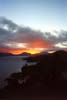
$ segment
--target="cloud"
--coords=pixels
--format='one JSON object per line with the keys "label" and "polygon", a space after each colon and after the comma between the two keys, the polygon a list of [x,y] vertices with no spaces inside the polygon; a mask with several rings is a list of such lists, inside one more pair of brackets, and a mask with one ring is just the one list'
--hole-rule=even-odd
{"label": "cloud", "polygon": [[62,48],[66,49],[67,47],[67,41],[63,42],[55,44],[55,47]]}
{"label": "cloud", "polygon": [[10,20],[8,20],[4,17],[0,17],[0,27],[3,28],[1,27],[8,29],[10,31],[15,31],[17,29],[18,25],[14,23]]}
{"label": "cloud", "polygon": [[[40,47],[47,45],[45,46],[51,46],[49,45],[50,43],[49,44],[47,40],[46,42],[46,40],[43,33],[39,31],[32,30],[31,28],[27,27],[21,27],[15,24],[11,21],[4,18],[1,18],[0,20],[0,24],[3,24],[3,27],[0,28],[0,44],[3,48],[4,47],[12,48],[12,44],[14,48],[15,47],[18,48],[17,44],[18,46],[18,43],[24,43],[22,44],[26,43],[28,47],[32,48],[35,47],[36,48],[37,47],[41,48]],[[13,26],[15,30],[16,27],[16,29],[15,33],[12,29],[11,31],[12,28],[13,30]],[[4,26],[7,26],[7,29],[4,28]],[[10,27],[11,25],[11,30],[9,27],[9,25]],[[9,46],[8,44],[9,42]]]}
{"label": "cloud", "polygon": [[22,27],[16,24],[10,20],[7,19],[3,17],[0,17],[0,48],[15,49],[26,49],[31,48],[38,49],[38,48],[43,50],[46,49],[54,49],[59,48],[57,49],[62,48],[67,48],[67,31],[62,30],[58,32],[57,31],[51,32],[46,32],[36,31],[28,27]]}
{"label": "cloud", "polygon": [[64,49],[65,48],[66,50],[67,46],[67,31],[63,30],[59,31],[60,32],[56,31],[55,30],[55,34],[58,34],[56,36],[50,32],[46,32],[46,35],[45,36],[47,37],[47,41],[50,41],[52,43],[53,47],[53,48],[57,49],[61,48],[59,49]]}

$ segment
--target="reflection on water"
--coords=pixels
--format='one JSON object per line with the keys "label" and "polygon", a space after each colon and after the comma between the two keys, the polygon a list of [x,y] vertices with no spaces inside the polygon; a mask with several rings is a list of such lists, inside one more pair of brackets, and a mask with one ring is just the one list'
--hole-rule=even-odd
{"label": "reflection on water", "polygon": [[23,57],[18,56],[20,57],[0,57],[0,81],[4,79],[10,75],[11,73],[21,71],[21,67],[27,62],[25,60],[24,62],[21,58]]}

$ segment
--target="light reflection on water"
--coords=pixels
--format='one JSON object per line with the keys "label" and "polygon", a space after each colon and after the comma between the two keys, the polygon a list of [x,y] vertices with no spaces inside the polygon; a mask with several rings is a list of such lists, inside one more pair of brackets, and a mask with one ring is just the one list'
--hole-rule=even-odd
{"label": "light reflection on water", "polygon": [[0,57],[0,80],[2,80],[9,76],[10,74],[16,72],[21,71],[22,66],[27,62],[21,59],[23,58],[19,56],[20,57]]}
{"label": "light reflection on water", "polygon": [[7,85],[9,84],[5,81],[4,80],[9,77],[11,73],[18,72],[20,72],[22,67],[26,64],[29,66],[38,64],[35,62],[31,63],[33,62],[27,63],[27,61],[21,59],[25,57],[19,56],[14,57],[16,56],[12,57],[0,57],[0,88],[2,88]]}

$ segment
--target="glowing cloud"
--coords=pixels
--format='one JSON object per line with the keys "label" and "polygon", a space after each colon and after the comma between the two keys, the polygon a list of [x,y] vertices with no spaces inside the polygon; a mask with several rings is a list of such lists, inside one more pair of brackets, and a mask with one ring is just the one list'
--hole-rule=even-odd
{"label": "glowing cloud", "polygon": [[67,31],[62,30],[58,32],[59,31],[49,32],[43,32],[34,30],[28,27],[22,27],[12,22],[12,21],[5,18],[0,18],[0,52],[9,52],[14,54],[18,54],[23,52],[27,52],[32,54],[41,52],[42,51],[53,49],[53,50],[56,49],[63,48],[61,49],[66,49],[67,47]]}

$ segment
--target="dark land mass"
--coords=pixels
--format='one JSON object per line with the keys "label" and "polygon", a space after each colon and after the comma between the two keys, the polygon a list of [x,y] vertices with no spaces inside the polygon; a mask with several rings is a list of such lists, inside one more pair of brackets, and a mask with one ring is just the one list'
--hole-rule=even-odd
{"label": "dark land mass", "polygon": [[0,57],[4,57],[13,56],[31,56],[31,54],[29,53],[24,52],[20,54],[16,55],[9,53],[4,53],[0,52]]}
{"label": "dark land mass", "polygon": [[10,56],[15,56],[13,54],[9,53],[0,53],[0,57],[4,57],[7,56],[5,57]]}
{"label": "dark land mass", "polygon": [[[8,86],[7,86],[4,88],[0,90],[0,98],[4,100],[67,100],[67,52],[61,50],[59,51],[54,52],[56,53],[49,54],[45,55],[47,54],[39,55],[39,54],[31,56],[27,58],[26,57],[27,63],[23,68],[22,66],[21,72],[16,73],[12,73],[9,78],[8,78],[4,80],[8,82]],[[30,66],[29,63],[30,63],[32,62],[32,63]],[[37,62],[36,63],[36,64],[33,63]]]}
{"label": "dark land mass", "polygon": [[18,55],[19,56],[31,56],[31,54],[29,53],[24,52]]}

